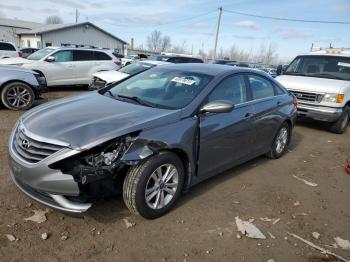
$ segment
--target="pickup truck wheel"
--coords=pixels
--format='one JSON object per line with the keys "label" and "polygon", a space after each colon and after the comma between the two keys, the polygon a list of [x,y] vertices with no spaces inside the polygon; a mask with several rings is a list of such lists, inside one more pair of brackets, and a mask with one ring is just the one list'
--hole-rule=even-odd
{"label": "pickup truck wheel", "polygon": [[339,134],[343,134],[346,130],[349,124],[350,118],[350,108],[349,106],[345,106],[343,110],[343,112],[340,117],[336,122],[332,123],[330,127],[330,131]]}
{"label": "pickup truck wheel", "polygon": [[274,159],[280,158],[286,151],[289,143],[290,137],[290,132],[291,128],[290,127],[287,123],[283,123],[281,127],[279,129],[274,139],[269,152],[265,155],[269,158]]}
{"label": "pickup truck wheel", "polygon": [[123,198],[126,205],[131,212],[138,214],[145,218],[150,219],[158,218],[167,212],[172,208],[179,197],[184,183],[184,168],[181,160],[173,152],[162,152],[135,166],[130,169],[124,181],[123,188]]}
{"label": "pickup truck wheel", "polygon": [[26,110],[32,106],[34,102],[35,96],[34,92],[30,86],[24,83],[20,82],[13,82],[4,86],[1,93],[1,102],[8,108],[12,110]]}

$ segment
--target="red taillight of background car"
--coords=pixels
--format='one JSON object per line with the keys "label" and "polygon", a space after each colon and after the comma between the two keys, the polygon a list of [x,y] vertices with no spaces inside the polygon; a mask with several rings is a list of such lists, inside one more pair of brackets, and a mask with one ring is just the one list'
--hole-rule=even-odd
{"label": "red taillight of background car", "polygon": [[22,51],[18,51],[19,58],[20,57],[24,56],[23,55],[23,52]]}
{"label": "red taillight of background car", "polygon": [[121,66],[121,61],[122,60],[118,59],[114,61],[115,64],[119,66]]}

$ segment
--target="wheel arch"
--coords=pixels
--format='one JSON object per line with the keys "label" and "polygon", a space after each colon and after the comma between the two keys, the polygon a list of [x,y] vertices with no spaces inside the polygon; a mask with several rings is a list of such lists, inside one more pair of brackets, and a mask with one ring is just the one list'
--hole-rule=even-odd
{"label": "wheel arch", "polygon": [[35,88],[33,88],[33,86],[29,83],[25,81],[16,79],[12,79],[10,80],[9,80],[5,82],[3,82],[0,86],[0,91],[7,85],[11,83],[18,82],[28,85],[31,88],[35,95],[37,95],[37,92]]}
{"label": "wheel arch", "polygon": [[190,185],[193,172],[190,162],[190,161],[189,157],[185,151],[179,148],[169,148],[167,149],[163,149],[159,151],[162,152],[171,152],[178,156],[182,162],[183,164],[185,173],[184,174],[184,181],[183,191],[186,191]]}

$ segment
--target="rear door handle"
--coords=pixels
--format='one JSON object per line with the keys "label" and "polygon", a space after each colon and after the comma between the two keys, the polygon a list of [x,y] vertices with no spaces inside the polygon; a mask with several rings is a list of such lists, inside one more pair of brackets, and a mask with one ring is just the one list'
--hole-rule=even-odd
{"label": "rear door handle", "polygon": [[249,118],[249,117],[253,116],[253,113],[246,113],[245,116],[245,118]]}
{"label": "rear door handle", "polygon": [[277,105],[280,105],[281,103],[281,101],[279,101],[278,100]]}

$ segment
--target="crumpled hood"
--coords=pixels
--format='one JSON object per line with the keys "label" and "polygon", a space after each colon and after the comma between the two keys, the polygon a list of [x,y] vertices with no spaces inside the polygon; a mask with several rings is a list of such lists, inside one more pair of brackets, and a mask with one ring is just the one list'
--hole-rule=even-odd
{"label": "crumpled hood", "polygon": [[348,85],[349,85],[349,81],[332,79],[312,77],[299,76],[287,75],[281,75],[275,78],[275,79],[281,83],[287,90],[296,90],[309,92],[330,93],[341,93],[341,89]]}
{"label": "crumpled hood", "polygon": [[17,65],[33,63],[34,61],[35,60],[31,60],[19,57],[15,57],[17,58],[8,58],[0,59],[0,64],[13,65]]}
{"label": "crumpled hood", "polygon": [[27,112],[21,119],[26,129],[35,134],[47,138],[69,143],[72,148],[77,149],[87,149],[109,140],[132,132],[165,124],[179,120],[180,110],[169,110],[147,107],[131,103],[116,100],[112,98],[102,95],[97,92],[92,92],[84,95],[57,100],[37,107]]}
{"label": "crumpled hood", "polygon": [[97,77],[107,82],[108,83],[115,82],[123,79],[129,76],[129,74],[124,73],[116,71],[117,70],[108,70],[110,71],[105,71],[94,73],[93,76]]}

